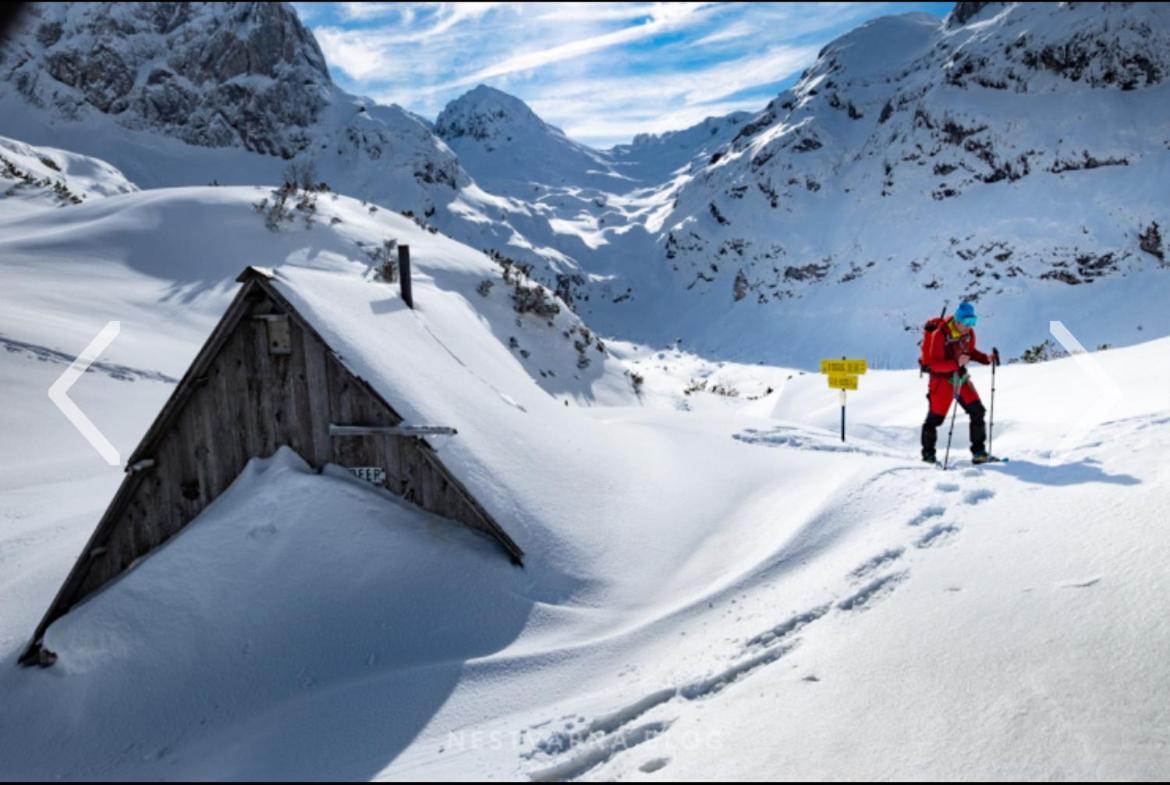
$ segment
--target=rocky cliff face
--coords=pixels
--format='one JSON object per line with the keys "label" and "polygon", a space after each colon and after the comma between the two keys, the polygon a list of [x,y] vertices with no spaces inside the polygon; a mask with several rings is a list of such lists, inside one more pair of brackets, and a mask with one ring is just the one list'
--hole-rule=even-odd
{"label": "rocky cliff face", "polygon": [[73,120],[94,112],[109,115],[126,128],[157,130],[193,145],[209,147],[241,146],[251,151],[290,158],[308,146],[307,128],[317,120],[331,83],[321,50],[290,7],[277,3],[119,3],[32,4],[18,28],[0,50],[0,74],[31,102]]}
{"label": "rocky cliff face", "polygon": [[290,5],[279,3],[141,3],[32,4],[0,49],[0,100],[10,111],[0,111],[0,131],[30,141],[72,149],[112,162],[143,187],[198,184],[249,184],[278,182],[290,163],[345,192],[429,221],[470,181],[451,151],[432,133],[424,121],[396,106],[383,106],[345,93],[332,83],[321,50]]}

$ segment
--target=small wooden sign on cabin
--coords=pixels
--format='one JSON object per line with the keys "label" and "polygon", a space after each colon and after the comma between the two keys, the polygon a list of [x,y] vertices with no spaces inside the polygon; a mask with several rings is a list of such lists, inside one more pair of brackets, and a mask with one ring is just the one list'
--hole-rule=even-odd
{"label": "small wooden sign on cabin", "polygon": [[380,466],[363,466],[361,467],[349,467],[349,471],[357,477],[370,483],[379,486],[384,486],[386,483],[386,473],[384,468]]}

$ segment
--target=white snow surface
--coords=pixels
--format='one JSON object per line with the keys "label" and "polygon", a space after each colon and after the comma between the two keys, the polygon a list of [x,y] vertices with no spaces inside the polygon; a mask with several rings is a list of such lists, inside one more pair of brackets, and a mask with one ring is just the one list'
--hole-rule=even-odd
{"label": "white snow surface", "polygon": [[[577,145],[508,95],[480,87],[453,104],[436,126],[321,83],[321,114],[290,138],[316,151],[320,177],[348,194],[316,193],[273,232],[253,205],[269,201],[285,161],[236,146],[194,147],[136,121],[125,128],[97,111],[59,118],[4,88],[0,130],[41,146],[0,137],[0,154],[42,185],[5,177],[0,219],[0,779],[1165,779],[1170,773],[1170,624],[1165,610],[1170,516],[1170,268],[1137,245],[1140,228],[1166,225],[1167,117],[1165,69],[1166,11],[1153,4],[990,4],[961,25],[916,15],[878,20],[830,44],[799,84],[754,118],[737,115],[601,152]],[[518,569],[489,538],[425,513],[331,465],[318,475],[288,448],[253,460],[230,489],[182,532],[47,629],[52,669],[18,669],[16,660],[121,480],[51,403],[45,392],[101,327],[119,320],[121,334],[69,394],[127,457],[239,288],[234,278],[247,264],[273,268],[275,283],[351,367],[415,424],[457,427],[431,444],[527,554]],[[979,297],[979,342],[1013,356],[1044,339],[1059,319],[1087,346],[1133,344],[1034,364],[1007,363],[995,374],[994,449],[1010,462],[971,467],[965,415],[958,413],[948,471],[917,462],[926,383],[912,365],[921,321],[963,294]],[[840,398],[813,369],[819,357],[863,355],[873,368],[847,398],[847,441],[840,440]],[[390,239],[412,246],[415,310],[375,274],[376,250]],[[141,6],[118,18],[146,28],[135,56],[161,51]],[[514,309],[516,287],[560,309],[544,317]],[[572,277],[576,314],[539,286]],[[479,252],[489,247],[535,265],[530,276]],[[83,51],[87,40],[67,37],[40,52]],[[973,381],[990,404],[991,369],[978,367]],[[75,97],[46,79],[34,95]],[[1077,53],[1099,42],[1098,56],[1078,71]],[[292,56],[312,59],[307,39],[292,39]],[[738,271],[749,294],[732,298]],[[213,5],[195,17],[222,20]]]}
{"label": "white snow surface", "polygon": [[[203,187],[127,193],[63,209],[23,210],[2,222],[2,481],[0,501],[0,772],[7,778],[807,778],[904,777],[1155,778],[1170,770],[1164,593],[1170,478],[1170,338],[1036,365],[1008,364],[997,373],[995,448],[1012,462],[972,469],[961,417],[948,472],[915,462],[926,382],[910,371],[870,371],[849,399],[849,441],[840,442],[838,399],[819,375],[770,366],[713,363],[681,352],[610,341],[585,370],[565,332],[582,325],[565,311],[547,321],[515,313],[499,267],[485,256],[388,211],[322,193],[310,228],[301,217],[272,233],[252,206],[271,189]],[[45,641],[61,658],[51,670],[18,669],[14,661],[112,494],[121,472],[104,464],[48,402],[45,390],[104,321],[121,318],[124,332],[72,394],[126,456],[236,289],[233,277],[247,263],[273,266],[276,283],[352,366],[415,422],[457,426],[459,435],[434,442],[445,460],[527,552],[526,567],[514,568],[491,540],[424,513],[331,467],[319,476],[288,450],[254,461],[230,489],[183,532],[49,628]],[[413,246],[416,310],[406,310],[393,286],[372,279],[366,250],[390,236]],[[1089,359],[1125,394],[1115,401],[1082,365]],[[994,344],[1000,327],[988,317],[979,334]],[[636,394],[626,372],[637,369],[646,380]],[[987,400],[989,369],[974,375]]]}

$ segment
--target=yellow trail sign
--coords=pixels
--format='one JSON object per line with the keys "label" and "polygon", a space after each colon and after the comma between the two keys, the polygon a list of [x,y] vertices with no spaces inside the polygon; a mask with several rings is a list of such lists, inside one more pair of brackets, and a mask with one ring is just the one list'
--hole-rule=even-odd
{"label": "yellow trail sign", "polygon": [[821,362],[821,373],[833,375],[838,374],[843,374],[858,375],[865,374],[867,370],[867,362],[863,359],[852,359],[844,358],[842,359],[823,359]]}
{"label": "yellow trail sign", "polygon": [[832,373],[828,375],[828,386],[833,389],[850,390],[858,390],[858,376],[851,374],[834,374]]}

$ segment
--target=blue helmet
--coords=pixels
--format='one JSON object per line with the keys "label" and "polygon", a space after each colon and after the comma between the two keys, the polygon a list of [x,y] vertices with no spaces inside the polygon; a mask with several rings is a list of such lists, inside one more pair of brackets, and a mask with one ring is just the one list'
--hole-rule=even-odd
{"label": "blue helmet", "polygon": [[977,320],[974,305],[968,301],[963,301],[956,310],[955,315],[955,320],[968,327],[975,327]]}

